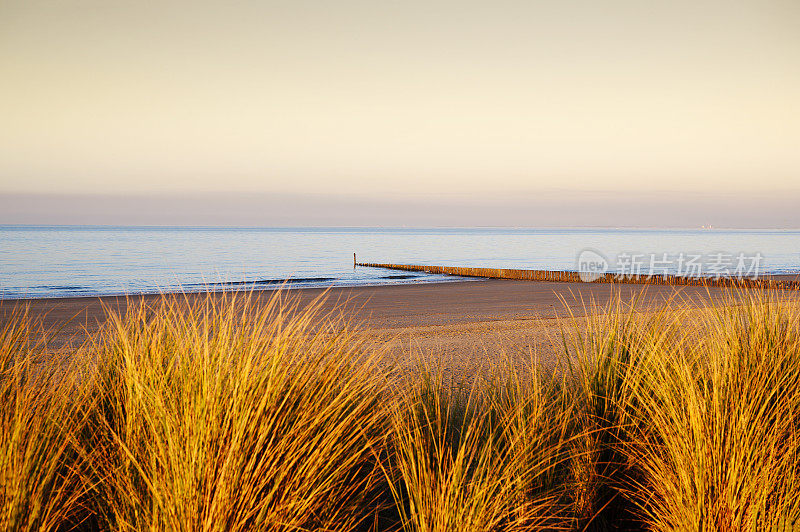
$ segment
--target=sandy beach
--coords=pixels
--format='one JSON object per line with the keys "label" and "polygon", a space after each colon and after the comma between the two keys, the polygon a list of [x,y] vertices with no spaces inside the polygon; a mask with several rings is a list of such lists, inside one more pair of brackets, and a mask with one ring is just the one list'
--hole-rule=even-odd
{"label": "sandy beach", "polygon": [[[586,306],[607,304],[613,294],[619,294],[624,301],[634,302],[640,310],[656,307],[673,297],[700,307],[724,295],[724,289],[685,287],[537,282],[505,280],[470,280],[440,283],[376,286],[289,290],[284,292],[287,298],[296,299],[302,308],[322,296],[321,313],[342,313],[375,343],[385,345],[400,358],[418,358],[419,354],[441,360],[465,373],[479,366],[497,362],[505,356],[527,356],[531,349],[546,358],[552,356],[552,344],[560,332],[560,318],[585,315]],[[108,296],[104,297],[13,300],[0,301],[0,320],[18,306],[27,306],[33,318],[40,319],[45,328],[56,331],[51,345],[56,348],[77,344],[101,326],[106,316],[105,308],[124,311],[127,306],[143,300],[156,300],[159,295],[139,295],[130,297]],[[260,299],[265,300],[275,294],[274,289],[253,292]],[[202,296],[190,293],[189,299]]]}

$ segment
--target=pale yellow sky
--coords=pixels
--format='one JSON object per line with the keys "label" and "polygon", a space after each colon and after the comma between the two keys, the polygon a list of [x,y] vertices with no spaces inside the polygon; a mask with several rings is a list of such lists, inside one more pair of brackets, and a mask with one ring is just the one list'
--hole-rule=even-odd
{"label": "pale yellow sky", "polygon": [[433,2],[423,1],[305,2],[0,0],[0,193],[159,193],[224,191],[285,194],[356,193],[388,198],[453,192],[477,198],[491,192],[554,190],[657,191],[774,191],[776,197],[800,187],[800,1],[615,1]]}

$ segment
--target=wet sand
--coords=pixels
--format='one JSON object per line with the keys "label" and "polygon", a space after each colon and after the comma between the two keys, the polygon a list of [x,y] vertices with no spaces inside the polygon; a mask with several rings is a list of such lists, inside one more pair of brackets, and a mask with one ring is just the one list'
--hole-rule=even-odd
{"label": "wet sand", "polygon": [[[503,280],[470,280],[439,283],[360,287],[333,287],[326,292],[321,289],[304,289],[284,291],[285,297],[296,298],[302,308],[325,294],[321,312],[343,313],[371,338],[372,343],[388,346],[399,358],[422,354],[468,372],[478,366],[497,362],[506,355],[518,357],[533,349],[546,357],[552,356],[552,343],[559,338],[561,321],[555,318],[584,315],[590,304],[606,305],[614,293],[626,301],[637,301],[637,309],[646,310],[674,297],[700,307],[723,296],[726,290],[697,287],[685,287],[567,283]],[[124,311],[128,304],[160,298],[157,294],[141,296],[12,300],[0,301],[0,322],[17,306],[27,306],[32,317],[40,319],[45,327],[58,330],[53,345],[65,347],[79,343],[87,334],[96,331],[105,320],[107,309]],[[274,289],[254,292],[255,296],[264,300],[274,295]],[[196,294],[184,297],[205,297]]]}

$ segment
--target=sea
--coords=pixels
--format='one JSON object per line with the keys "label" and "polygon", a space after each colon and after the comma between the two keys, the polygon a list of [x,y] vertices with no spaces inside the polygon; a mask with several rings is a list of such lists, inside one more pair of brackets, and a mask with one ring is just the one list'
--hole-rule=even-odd
{"label": "sea", "polygon": [[353,266],[354,252],[360,262],[565,270],[580,270],[582,260],[604,263],[609,271],[636,273],[669,273],[697,275],[742,274],[800,274],[800,230],[719,230],[495,228],[301,228],[53,226],[0,225],[0,299],[68,297],[275,287],[297,288],[447,282],[459,279],[448,276]]}

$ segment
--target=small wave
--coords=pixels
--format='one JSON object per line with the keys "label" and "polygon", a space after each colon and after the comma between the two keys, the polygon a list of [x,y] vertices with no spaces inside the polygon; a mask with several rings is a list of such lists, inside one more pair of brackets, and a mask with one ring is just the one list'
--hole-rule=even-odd
{"label": "small wave", "polygon": [[30,287],[32,289],[41,289],[63,291],[86,291],[90,289],[84,286],[60,285],[38,285]]}
{"label": "small wave", "polygon": [[92,294],[92,290],[88,287],[75,285],[35,285],[28,287],[14,287],[0,288],[0,300],[18,299],[41,298],[80,297]]}
{"label": "small wave", "polygon": [[378,277],[381,279],[409,279],[422,277],[418,275],[404,274],[399,274],[397,275],[389,275]]}
{"label": "small wave", "polygon": [[306,283],[320,283],[337,281],[335,277],[306,277],[304,278],[274,279],[268,279],[241,281],[230,281],[210,283],[197,283],[186,286],[203,287],[208,287],[217,286],[221,287],[230,286],[244,286],[281,285],[286,284],[288,285]]}

